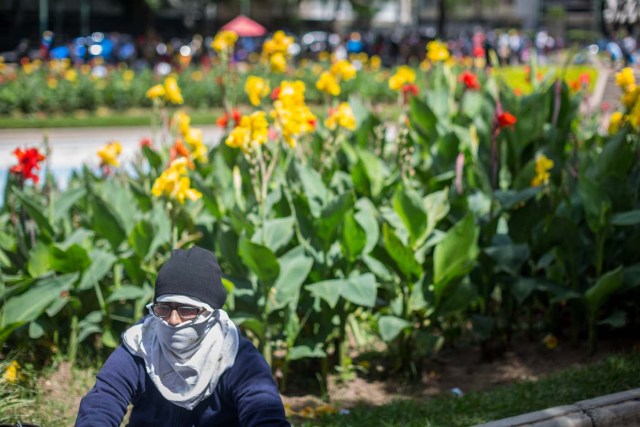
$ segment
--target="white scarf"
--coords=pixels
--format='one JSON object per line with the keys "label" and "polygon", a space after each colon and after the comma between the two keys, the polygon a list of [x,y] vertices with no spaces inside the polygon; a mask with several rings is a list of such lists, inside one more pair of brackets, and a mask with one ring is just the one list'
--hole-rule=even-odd
{"label": "white scarf", "polygon": [[123,343],[131,352],[144,360],[146,371],[157,388],[166,399],[177,405],[190,410],[213,393],[222,374],[234,364],[239,342],[237,329],[224,310],[215,310],[203,303],[188,297],[175,295],[164,295],[157,301],[180,303],[206,307],[206,312],[191,321],[187,321],[173,327],[165,321],[153,315],[146,317],[143,322],[128,329],[123,335]]}

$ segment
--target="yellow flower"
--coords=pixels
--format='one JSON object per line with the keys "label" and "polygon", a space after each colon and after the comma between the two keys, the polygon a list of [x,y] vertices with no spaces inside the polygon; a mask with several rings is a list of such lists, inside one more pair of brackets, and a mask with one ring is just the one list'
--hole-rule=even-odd
{"label": "yellow flower", "polygon": [[77,81],[77,72],[73,69],[68,69],[70,70],[66,70],[64,77],[66,80],[72,82],[72,83]]}
{"label": "yellow flower", "polygon": [[325,121],[325,126],[332,130],[339,126],[349,130],[356,130],[356,121],[352,110],[349,104],[344,102],[339,105],[337,109],[333,111]]}
{"label": "yellow flower", "polygon": [[549,172],[554,166],[554,162],[543,154],[537,154],[535,161],[535,171],[536,175],[531,182],[531,186],[539,186],[544,184],[548,184],[550,175]]}
{"label": "yellow flower", "polygon": [[223,30],[216,34],[215,38],[211,44],[212,48],[219,52],[225,52],[231,50],[234,46],[237,40],[238,36],[235,32],[231,31]]}
{"label": "yellow flower", "polygon": [[172,76],[166,78],[164,83],[165,95],[165,100],[173,104],[182,104],[184,101],[179,87],[176,78]]}
{"label": "yellow flower", "polygon": [[609,134],[613,134],[617,133],[620,129],[622,125],[624,116],[622,112],[615,112],[611,114],[608,128],[608,132]]}
{"label": "yellow flower", "polygon": [[547,334],[543,340],[543,342],[547,348],[551,350],[552,349],[556,348],[558,344],[558,341],[556,337],[552,334]]}
{"label": "yellow flower", "polygon": [[427,58],[424,59],[424,60],[420,62],[419,66],[420,70],[424,72],[428,71],[431,67],[431,63],[429,62]]}
{"label": "yellow flower", "polygon": [[163,85],[159,84],[157,84],[147,90],[146,95],[147,98],[152,99],[156,99],[161,98],[165,96],[165,89]]}
{"label": "yellow flower", "polygon": [[228,146],[235,148],[239,148],[246,152],[250,152],[255,145],[261,145],[267,142],[268,134],[268,124],[265,112],[261,111],[257,111],[248,116],[243,116],[240,121],[239,125],[232,131],[225,141]]}
{"label": "yellow flower", "polygon": [[429,60],[433,62],[446,61],[450,56],[449,52],[445,44],[439,41],[435,40],[428,43],[426,49],[427,47],[427,56]]}
{"label": "yellow flower", "polygon": [[321,91],[329,94],[333,96],[338,96],[341,91],[340,85],[333,74],[325,70],[320,76],[316,84],[316,88]]}
{"label": "yellow flower", "polygon": [[415,71],[411,67],[403,65],[399,67],[394,75],[389,78],[388,84],[390,89],[395,90],[401,90],[405,84],[414,84],[416,77]]}
{"label": "yellow flower", "polygon": [[356,70],[354,66],[350,62],[346,60],[340,60],[332,65],[330,69],[331,73],[335,76],[343,80],[348,80],[353,79],[356,75]]}
{"label": "yellow flower", "polygon": [[620,87],[626,92],[628,87],[631,85],[635,85],[635,79],[632,68],[626,67],[619,72],[615,75],[616,80],[616,84]]}
{"label": "yellow flower", "polygon": [[275,53],[280,53],[285,54],[288,50],[289,47],[294,41],[293,37],[287,36],[285,32],[281,30],[277,30],[274,34],[272,38],[265,41],[263,45],[263,52],[267,54],[271,55]]}
{"label": "yellow flower", "polygon": [[328,52],[326,51],[321,51],[318,55],[318,60],[322,62],[325,62],[329,60],[330,58],[330,56]]}
{"label": "yellow flower", "polygon": [[21,366],[16,360],[12,360],[6,368],[2,376],[3,382],[14,383],[23,378],[21,371]]}
{"label": "yellow flower", "polygon": [[270,88],[269,83],[265,80],[259,77],[255,76],[249,76],[246,81],[244,89],[247,94],[252,105],[257,106],[260,104],[262,98],[270,94]]}
{"label": "yellow flower", "polygon": [[286,59],[284,54],[280,52],[277,52],[270,57],[270,63],[271,71],[276,72],[284,72],[286,69]]}
{"label": "yellow flower", "polygon": [[310,132],[315,128],[316,118],[305,103],[304,95],[305,89],[304,82],[298,80],[296,81],[284,81],[281,83],[278,98],[273,104],[274,108],[270,115],[276,120],[276,125],[280,130],[285,142],[293,149],[296,145],[296,137],[301,134]]}
{"label": "yellow flower", "polygon": [[203,142],[203,134],[201,129],[197,128],[189,128],[184,134],[184,139],[190,147],[192,151],[192,155],[197,161],[201,162],[205,162],[207,159],[207,149]]}
{"label": "yellow flower", "polygon": [[97,155],[100,157],[102,165],[107,165],[117,167],[121,164],[118,158],[122,151],[122,145],[117,141],[112,141],[101,148],[97,151]]}
{"label": "yellow flower", "polygon": [[132,70],[125,70],[123,73],[123,80],[127,82],[131,82],[133,79],[135,75],[135,72]]}
{"label": "yellow flower", "polygon": [[378,55],[374,55],[370,58],[369,62],[370,68],[375,71],[379,70],[381,67],[381,63],[382,63],[381,59]]}
{"label": "yellow flower", "polygon": [[154,196],[158,197],[165,196],[172,199],[177,200],[180,204],[184,204],[186,200],[196,201],[202,197],[202,193],[190,187],[190,180],[187,175],[188,159],[184,157],[179,157],[173,161],[167,169],[155,180],[151,191]]}
{"label": "yellow flower", "polygon": [[179,111],[174,114],[173,119],[174,126],[176,126],[180,134],[186,135],[189,130],[190,126],[190,120],[191,120],[189,115],[183,111]]}
{"label": "yellow flower", "polygon": [[622,104],[628,109],[631,109],[635,104],[638,99],[638,95],[640,90],[635,84],[629,84],[626,88],[621,100]]}

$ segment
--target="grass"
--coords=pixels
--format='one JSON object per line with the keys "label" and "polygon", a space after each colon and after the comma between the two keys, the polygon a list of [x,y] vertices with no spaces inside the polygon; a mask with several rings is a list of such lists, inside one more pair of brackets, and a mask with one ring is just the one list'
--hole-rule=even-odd
{"label": "grass", "polygon": [[[345,415],[335,414],[312,420],[292,419],[292,425],[299,427],[324,426],[366,427],[377,426],[416,426],[438,427],[467,426],[513,416],[554,406],[569,404],[598,396],[640,387],[640,353],[611,355],[602,361],[586,367],[574,368],[550,375],[536,382],[524,382],[495,388],[489,391],[469,393],[463,397],[445,395],[420,401],[403,400],[379,407],[357,406]],[[19,420],[49,427],[60,427],[74,424],[79,399],[92,387],[96,369],[49,369],[41,373],[26,372],[27,378],[20,385],[0,384],[0,397],[12,397],[10,406],[5,398],[0,399],[0,422]]]}
{"label": "grass", "polygon": [[439,427],[468,426],[487,422],[556,406],[574,403],[578,401],[634,388],[640,387],[640,353],[610,356],[603,361],[586,367],[574,368],[551,375],[537,382],[524,382],[495,388],[489,391],[470,393],[461,398],[450,395],[443,395],[432,399],[421,401],[404,400],[380,407],[358,406],[345,415],[334,414],[312,421],[299,421],[295,425],[304,427],[321,426],[369,427],[374,426]]}

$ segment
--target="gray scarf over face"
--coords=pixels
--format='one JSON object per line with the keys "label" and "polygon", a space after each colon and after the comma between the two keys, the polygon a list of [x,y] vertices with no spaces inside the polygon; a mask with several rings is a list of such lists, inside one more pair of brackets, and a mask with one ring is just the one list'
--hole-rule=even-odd
{"label": "gray scarf over face", "polygon": [[143,322],[128,329],[123,335],[123,343],[133,354],[142,358],[145,363],[146,372],[162,395],[168,400],[177,405],[190,410],[213,393],[222,374],[234,364],[239,342],[237,328],[223,309],[213,309],[205,303],[183,295],[162,295],[157,302],[177,303],[205,307],[206,311],[195,319],[173,326],[169,325],[166,321],[153,315],[146,317]]}

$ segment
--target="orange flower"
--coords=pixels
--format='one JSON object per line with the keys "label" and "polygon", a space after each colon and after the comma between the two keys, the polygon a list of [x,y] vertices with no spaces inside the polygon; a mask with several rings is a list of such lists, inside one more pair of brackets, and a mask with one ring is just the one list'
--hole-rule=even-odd
{"label": "orange flower", "polygon": [[183,157],[187,159],[187,164],[190,169],[194,169],[194,165],[190,159],[190,152],[182,140],[183,139],[178,138],[175,143],[170,149],[170,162],[172,162],[179,157]]}

